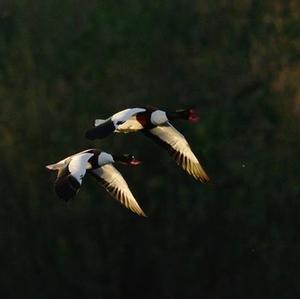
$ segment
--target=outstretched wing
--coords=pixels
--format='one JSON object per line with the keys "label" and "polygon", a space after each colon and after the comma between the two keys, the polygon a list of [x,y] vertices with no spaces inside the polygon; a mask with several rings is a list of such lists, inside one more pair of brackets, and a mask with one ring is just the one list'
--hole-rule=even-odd
{"label": "outstretched wing", "polygon": [[95,169],[90,172],[98,181],[100,181],[112,197],[119,201],[120,203],[135,213],[141,216],[146,216],[142,210],[134,197],[131,192],[126,182],[119,171],[116,168],[109,164],[107,164],[99,168]]}
{"label": "outstretched wing", "polygon": [[58,196],[63,200],[67,201],[75,196],[79,190],[82,183],[82,179],[86,172],[86,168],[88,161],[93,155],[92,153],[84,153],[72,156],[67,162],[64,167],[59,170],[57,178],[55,182],[55,191]]}
{"label": "outstretched wing", "polygon": [[179,165],[186,171],[196,179],[202,181],[200,182],[205,182],[209,181],[209,178],[203,169],[195,155],[193,153],[187,141],[183,135],[178,131],[168,122],[162,126],[158,126],[152,129],[142,131],[146,136],[151,138],[157,143],[166,149],[175,160],[178,165]]}

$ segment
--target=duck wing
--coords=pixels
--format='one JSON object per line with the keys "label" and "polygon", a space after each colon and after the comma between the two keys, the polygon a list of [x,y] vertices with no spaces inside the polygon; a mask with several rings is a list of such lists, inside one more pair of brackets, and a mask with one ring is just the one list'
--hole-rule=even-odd
{"label": "duck wing", "polygon": [[144,108],[130,108],[121,111],[115,114],[111,117],[112,120],[117,122],[119,121],[124,123],[125,122],[131,118],[133,116],[141,112],[143,112],[147,110]]}
{"label": "duck wing", "polygon": [[168,122],[163,125],[147,130],[142,131],[145,135],[153,140],[167,150],[171,156],[175,159],[176,163],[196,179],[202,182],[206,182],[209,181],[209,177],[207,175],[196,157],[192,151],[185,137]]}
{"label": "duck wing", "polygon": [[130,190],[126,182],[121,174],[115,167],[110,164],[107,164],[101,167],[90,171],[90,172],[103,186],[107,190],[109,194],[123,205],[135,213],[141,216],[146,216],[140,207]]}
{"label": "duck wing", "polygon": [[59,169],[57,178],[54,185],[56,194],[63,200],[67,201],[75,196],[79,190],[82,183],[82,179],[86,172],[86,168],[88,161],[93,155],[92,153],[83,153],[72,156],[67,161],[66,159],[63,167]]}
{"label": "duck wing", "polygon": [[98,138],[101,139],[106,137],[117,130],[119,126],[123,124],[133,116],[140,112],[142,112],[146,110],[147,109],[141,108],[130,108],[121,111],[115,114],[106,120],[96,119],[94,125],[96,126],[86,131],[85,136],[88,139],[93,140]]}

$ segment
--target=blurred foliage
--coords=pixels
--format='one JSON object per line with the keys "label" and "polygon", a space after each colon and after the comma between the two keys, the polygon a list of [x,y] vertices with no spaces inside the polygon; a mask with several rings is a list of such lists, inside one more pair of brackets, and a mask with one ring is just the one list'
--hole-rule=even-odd
{"label": "blurred foliage", "polygon": [[[296,0],[190,1],[168,0],[164,1],[0,0],[0,152],[1,156],[0,251],[1,255],[0,294],[2,298],[124,298],[141,296],[147,298],[296,298],[300,297],[299,182],[300,164],[299,116],[300,110],[300,3]],[[95,118],[105,117],[123,108],[150,105],[170,110],[196,104],[202,121],[197,126],[181,123],[175,124],[186,136],[212,178],[212,185],[199,184],[178,168],[168,155],[142,135],[111,136],[103,141],[90,142],[84,139],[84,133]],[[54,174],[47,171],[44,166],[88,147],[100,147],[109,152],[131,152],[144,161],[140,167],[134,169],[118,166],[149,218],[141,219],[111,200],[103,189],[87,177],[77,199],[67,204],[58,200],[53,191]]]}

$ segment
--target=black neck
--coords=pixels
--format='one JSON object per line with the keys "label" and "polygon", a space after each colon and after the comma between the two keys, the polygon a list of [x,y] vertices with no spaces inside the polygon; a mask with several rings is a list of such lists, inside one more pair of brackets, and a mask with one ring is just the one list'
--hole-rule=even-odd
{"label": "black neck", "polygon": [[177,110],[173,112],[166,112],[166,115],[169,120],[179,120],[177,119],[187,120],[189,116],[189,112],[188,109],[180,109],[182,110]]}
{"label": "black neck", "polygon": [[115,162],[121,163],[123,164],[127,164],[129,163],[130,155],[124,154],[112,154],[112,156]]}

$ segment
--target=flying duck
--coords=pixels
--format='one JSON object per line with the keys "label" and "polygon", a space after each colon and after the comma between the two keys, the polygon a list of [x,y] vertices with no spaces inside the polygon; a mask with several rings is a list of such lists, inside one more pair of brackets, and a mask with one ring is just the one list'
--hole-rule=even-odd
{"label": "flying duck", "polygon": [[54,185],[56,194],[63,200],[67,201],[75,197],[81,186],[83,177],[88,173],[95,177],[109,193],[113,197],[126,207],[138,215],[145,216],[145,215],[130,190],[126,182],[119,171],[111,164],[115,162],[131,165],[137,165],[141,162],[135,159],[134,156],[126,154],[120,155],[115,155],[107,153],[98,149],[89,149],[70,156],[54,164],[48,165],[45,167],[51,170],[57,170],[58,172],[57,178]]}
{"label": "flying duck", "polygon": [[199,120],[197,113],[192,108],[177,110],[173,112],[167,112],[155,108],[149,107],[147,108],[136,108],[126,109],[119,112],[104,120],[100,119],[96,119],[94,125],[96,126],[85,133],[86,138],[93,140],[98,138],[100,139],[105,137],[114,132],[119,133],[125,133],[141,131],[145,135],[167,150],[171,156],[175,159],[176,163],[196,179],[202,182],[208,182],[209,178],[200,164],[198,160],[192,151],[185,137],[177,130],[173,127],[170,121],[180,119],[187,120],[194,123]]}

